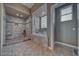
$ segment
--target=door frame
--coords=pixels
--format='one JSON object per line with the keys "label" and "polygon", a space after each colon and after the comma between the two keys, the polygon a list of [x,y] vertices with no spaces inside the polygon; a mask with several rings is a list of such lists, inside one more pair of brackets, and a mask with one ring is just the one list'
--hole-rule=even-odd
{"label": "door frame", "polygon": [[[55,23],[56,19],[55,21],[56,14],[56,11],[55,10],[60,7],[65,5],[67,3],[57,3],[59,4],[55,4],[54,7],[54,17],[55,15],[54,20],[54,24],[55,22],[54,27],[54,43],[57,44],[63,45],[71,48],[78,49],[78,48],[79,47],[75,46],[65,43],[61,42],[57,42],[57,40],[55,43],[55,36],[56,38],[55,31],[56,27],[55,29],[56,25],[56,21]],[[78,33],[75,34],[77,35],[76,37],[78,41],[78,34]],[[77,24],[77,19],[76,21],[76,26]],[[78,27],[79,26],[75,27],[78,28]],[[78,30],[76,31],[78,32]],[[76,4],[76,6],[77,6],[77,5]],[[77,9],[77,8],[76,7],[76,9]],[[73,13],[73,12],[72,11],[72,13]],[[73,16],[72,15],[72,17],[73,17]],[[76,18],[77,18],[77,17],[76,16]]]}
{"label": "door frame", "polygon": [[78,26],[77,24],[78,28],[78,57],[79,55],[79,16],[78,18],[79,14],[79,4],[77,2],[77,17],[78,23],[77,21]]}
{"label": "door frame", "polygon": [[[65,46],[70,47],[76,49],[77,49],[77,46],[72,45],[65,43],[57,41],[56,42],[56,44],[64,45]],[[64,4],[60,6],[55,9],[55,13],[57,12],[56,9],[63,8],[65,6],[73,5],[72,6],[74,5],[72,4]],[[55,28],[57,24],[56,18],[55,18],[55,22],[56,20],[55,24]],[[54,35],[55,35],[55,40],[56,38],[56,37],[55,33],[56,35],[56,31],[55,31]],[[56,17],[56,14],[58,17],[60,15],[58,15],[56,13],[55,17]],[[72,15],[73,18],[71,19],[74,19],[74,15],[73,17]],[[74,12],[74,14],[75,16],[76,14]],[[77,40],[77,36],[76,37],[76,41]],[[76,26],[76,30],[77,31],[77,28]],[[76,36],[77,35],[77,32],[76,32]],[[73,14],[73,12],[71,13]],[[75,17],[78,18],[76,16]],[[73,8],[73,10],[74,10],[74,9]],[[76,19],[76,21],[77,21],[77,20]],[[76,25],[77,25],[77,24],[76,23]],[[55,29],[56,30],[56,27]],[[60,39],[60,36],[59,37]]]}

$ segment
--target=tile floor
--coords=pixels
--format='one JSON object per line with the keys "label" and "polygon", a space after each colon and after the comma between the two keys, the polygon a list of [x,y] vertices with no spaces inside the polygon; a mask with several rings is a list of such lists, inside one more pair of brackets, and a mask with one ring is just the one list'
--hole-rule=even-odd
{"label": "tile floor", "polygon": [[16,44],[8,45],[3,47],[2,54],[2,56],[73,56],[73,51],[70,49],[65,48],[58,46],[55,47],[55,51],[53,52],[52,52],[49,50],[41,46],[34,43],[30,40],[28,41],[20,42]]}

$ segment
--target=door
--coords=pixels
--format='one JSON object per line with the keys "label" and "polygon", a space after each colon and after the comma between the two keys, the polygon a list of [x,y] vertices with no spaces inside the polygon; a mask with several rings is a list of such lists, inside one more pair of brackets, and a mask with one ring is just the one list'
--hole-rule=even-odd
{"label": "door", "polygon": [[76,4],[65,4],[61,6],[56,8],[55,10],[57,11],[55,11],[56,13],[55,17],[56,15],[55,20],[56,20],[55,23],[55,37],[56,41],[55,39],[56,42],[64,43],[64,45],[66,45],[70,47],[74,47],[72,48],[77,47],[77,8]]}

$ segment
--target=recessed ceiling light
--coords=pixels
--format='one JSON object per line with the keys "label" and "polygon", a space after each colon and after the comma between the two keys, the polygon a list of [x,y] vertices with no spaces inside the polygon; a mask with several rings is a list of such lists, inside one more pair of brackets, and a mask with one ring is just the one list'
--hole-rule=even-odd
{"label": "recessed ceiling light", "polygon": [[19,14],[16,14],[16,16],[19,16]]}
{"label": "recessed ceiling light", "polygon": [[23,17],[23,15],[20,15],[20,17]]}

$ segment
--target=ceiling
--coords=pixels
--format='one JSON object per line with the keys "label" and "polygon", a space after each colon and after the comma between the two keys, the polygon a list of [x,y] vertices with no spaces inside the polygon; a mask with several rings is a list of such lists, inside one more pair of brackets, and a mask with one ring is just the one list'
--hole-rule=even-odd
{"label": "ceiling", "polygon": [[[35,3],[37,4],[33,3],[6,3],[4,4],[5,8],[6,14],[17,17],[24,19],[27,19],[31,14],[32,13],[42,5],[44,4],[40,3]],[[39,13],[44,13],[46,11],[42,12],[40,11],[38,14],[42,15]],[[43,6],[42,10],[44,8]]]}
{"label": "ceiling", "polygon": [[[29,17],[30,15],[30,11],[31,7],[35,4],[31,3],[23,3],[25,4],[17,3],[7,3],[3,4],[5,5],[6,14],[11,15],[16,17],[23,18],[24,19]],[[17,16],[17,14],[18,14],[18,15]]]}
{"label": "ceiling", "polygon": [[[8,7],[6,7],[6,14],[9,15],[16,17],[23,18],[23,19],[28,17],[28,15],[19,11],[18,11],[15,9]],[[18,16],[21,15],[23,15],[23,17]],[[18,15],[17,15],[17,14],[18,14]]]}
{"label": "ceiling", "polygon": [[33,3],[24,3],[22,4],[29,8],[33,8],[31,7],[35,4]]}
{"label": "ceiling", "polygon": [[45,3],[44,5],[37,9],[38,10],[34,12],[35,15],[39,17],[45,16],[47,13],[47,9]]}

